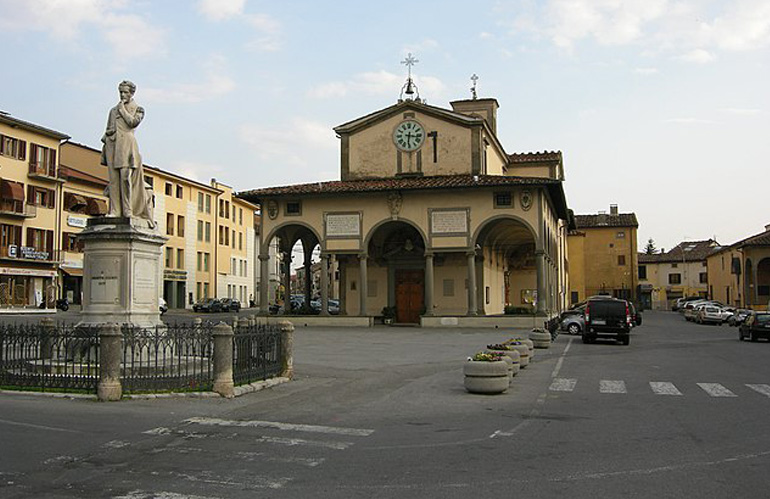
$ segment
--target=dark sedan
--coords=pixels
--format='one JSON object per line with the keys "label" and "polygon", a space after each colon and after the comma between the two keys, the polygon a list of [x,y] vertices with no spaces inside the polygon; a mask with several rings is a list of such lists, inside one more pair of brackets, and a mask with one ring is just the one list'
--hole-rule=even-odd
{"label": "dark sedan", "polygon": [[223,311],[221,302],[218,300],[213,298],[209,298],[198,302],[193,305],[194,312],[221,312]]}
{"label": "dark sedan", "polygon": [[756,341],[760,338],[764,338],[770,340],[770,313],[766,312],[752,312],[739,327],[739,340],[743,341],[746,337],[752,341]]}
{"label": "dark sedan", "polygon": [[227,312],[239,312],[241,308],[241,304],[238,299],[230,298],[223,298],[220,300],[222,311]]}

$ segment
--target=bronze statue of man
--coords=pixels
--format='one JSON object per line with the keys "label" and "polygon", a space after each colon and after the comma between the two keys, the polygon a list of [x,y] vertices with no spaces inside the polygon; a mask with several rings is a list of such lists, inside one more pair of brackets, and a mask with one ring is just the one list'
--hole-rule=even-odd
{"label": "bronze statue of man", "polygon": [[109,113],[105,132],[102,138],[103,145],[101,163],[108,168],[109,179],[108,192],[110,217],[140,218],[148,221],[150,227],[154,227],[152,208],[152,195],[145,185],[142,161],[134,131],[143,120],[145,112],[133,99],[136,89],[135,83],[125,80],[118,85],[120,101]]}

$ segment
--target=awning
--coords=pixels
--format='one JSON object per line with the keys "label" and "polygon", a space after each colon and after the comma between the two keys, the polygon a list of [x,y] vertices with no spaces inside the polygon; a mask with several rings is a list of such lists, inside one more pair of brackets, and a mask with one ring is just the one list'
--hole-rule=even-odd
{"label": "awning", "polygon": [[61,270],[65,273],[70,276],[77,277],[81,277],[83,274],[83,268],[73,267],[60,267]]}
{"label": "awning", "polygon": [[107,214],[108,210],[108,206],[106,201],[96,198],[88,198],[88,214],[93,215],[103,215]]}
{"label": "awning", "polygon": [[71,193],[65,193],[65,205],[67,209],[71,209],[77,206],[86,206],[87,204],[85,197],[77,194]]}
{"label": "awning", "polygon": [[22,184],[20,183],[4,180],[2,180],[2,185],[1,189],[2,197],[6,199],[10,199],[24,202],[24,189]]}

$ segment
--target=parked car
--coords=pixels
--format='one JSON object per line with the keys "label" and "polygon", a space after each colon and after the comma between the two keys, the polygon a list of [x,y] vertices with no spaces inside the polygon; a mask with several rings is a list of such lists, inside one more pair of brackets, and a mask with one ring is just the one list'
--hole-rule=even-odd
{"label": "parked car", "polygon": [[711,324],[720,325],[725,321],[726,312],[722,309],[716,306],[706,304],[698,307],[698,311],[695,317],[695,322],[702,324],[710,323]]}
{"label": "parked car", "polygon": [[220,298],[221,308],[223,312],[239,312],[241,308],[241,304],[239,300],[234,298]]}
{"label": "parked car", "polygon": [[733,313],[733,315],[728,318],[728,326],[739,326],[750,314],[752,310],[744,309],[736,309]]}
{"label": "parked car", "polygon": [[[339,315],[340,310],[339,305],[339,301],[334,299],[330,299],[327,301],[328,311],[329,315]],[[310,306],[313,312],[320,314],[321,308],[322,303],[320,299],[310,301]]]}
{"label": "parked car", "polygon": [[168,306],[166,300],[160,296],[159,301],[159,311],[161,315],[162,315],[168,311]]}
{"label": "parked car", "polygon": [[628,301],[607,297],[594,297],[587,301],[585,309],[585,327],[582,334],[582,342],[591,343],[600,337],[614,338],[625,345],[629,345],[632,320]]}
{"label": "parked car", "polygon": [[739,327],[739,340],[743,341],[746,337],[752,341],[756,341],[760,338],[764,338],[770,340],[770,313],[766,312],[757,312],[753,311]]}
{"label": "parked car", "polygon": [[683,308],[684,312],[683,313],[685,320],[694,322],[700,309],[708,303],[704,301],[699,301],[697,302],[693,302],[686,304]]}
{"label": "parked car", "polygon": [[560,317],[560,329],[563,331],[573,335],[581,334],[585,327],[585,321],[583,311],[579,309],[575,309],[571,310],[568,310],[562,313]]}
{"label": "parked car", "polygon": [[642,324],[642,316],[641,311],[638,310],[633,303],[629,301],[628,303],[630,314],[631,312],[632,327],[639,326]]}
{"label": "parked car", "polygon": [[702,298],[698,296],[692,296],[688,297],[683,297],[676,300],[672,306],[672,310],[675,311],[679,310],[681,313],[681,309],[689,302],[698,301],[702,300]]}
{"label": "parked car", "polygon": [[222,312],[222,306],[221,302],[217,299],[213,298],[208,298],[210,299],[205,299],[198,302],[193,305],[194,312]]}

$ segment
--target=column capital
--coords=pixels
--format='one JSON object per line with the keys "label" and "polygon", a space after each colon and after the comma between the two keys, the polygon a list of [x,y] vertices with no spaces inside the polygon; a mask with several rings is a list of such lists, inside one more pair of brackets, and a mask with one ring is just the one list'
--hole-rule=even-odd
{"label": "column capital", "polygon": [[429,257],[432,258],[436,256],[435,252],[431,251],[425,251],[424,253],[424,257],[429,258]]}
{"label": "column capital", "polygon": [[259,254],[258,257],[259,260],[263,261],[267,261],[270,259],[270,255],[268,254]]}
{"label": "column capital", "polygon": [[364,252],[365,253],[360,253],[356,255],[359,260],[365,260],[368,258],[368,254]]}

